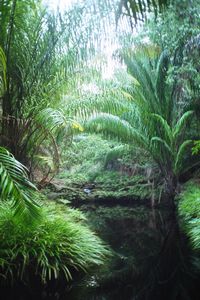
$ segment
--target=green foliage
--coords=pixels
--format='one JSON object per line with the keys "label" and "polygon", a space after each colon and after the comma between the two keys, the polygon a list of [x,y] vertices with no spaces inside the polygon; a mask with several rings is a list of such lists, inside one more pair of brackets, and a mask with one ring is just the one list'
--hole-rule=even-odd
{"label": "green foliage", "polygon": [[[74,141],[70,147],[63,149],[63,162],[62,167],[64,170],[59,173],[59,178],[71,179],[75,182],[86,182],[91,180],[95,178],[95,174],[101,172],[104,166],[105,157],[110,150],[114,147],[118,145],[118,143],[114,141],[107,141],[96,135],[83,135],[85,134],[74,137]],[[62,147],[66,147],[65,145]]]}
{"label": "green foliage", "polygon": [[183,227],[188,235],[192,245],[192,247],[198,251],[198,255],[200,252],[200,189],[199,182],[191,182],[193,181],[189,182],[184,186],[184,190],[179,197],[179,203],[178,207],[179,215],[182,217],[183,221]]}
{"label": "green foliage", "polygon": [[0,95],[3,95],[6,89],[6,57],[4,52],[2,48],[0,46],[0,87],[1,87],[0,91]]}
{"label": "green foliage", "polygon": [[[37,165],[35,160],[35,156],[40,154],[44,148],[44,151],[50,155],[37,156],[41,159],[43,158],[44,165],[49,167],[48,175],[53,172],[54,175],[58,171],[60,163],[59,142],[61,138],[70,142],[72,137],[73,133],[77,132],[82,131],[82,127],[76,121],[71,118],[65,116],[62,111],[49,108],[47,108],[34,115],[34,117],[32,120],[28,120],[28,126],[23,134],[22,139],[17,141],[18,145],[18,149],[20,150],[19,156],[22,157],[27,155],[29,160],[29,165],[32,171]],[[52,157],[51,163],[49,163]]]}
{"label": "green foliage", "polygon": [[125,145],[118,145],[114,147],[106,154],[104,165],[106,169],[106,166],[108,169],[109,165],[114,166],[115,166],[115,164],[119,163],[119,159],[122,163],[122,159],[124,161],[129,157],[130,160],[131,153],[132,151]]}
{"label": "green foliage", "polygon": [[16,281],[20,281],[31,284],[33,278],[38,278],[41,283],[46,283],[54,279],[70,281],[77,272],[83,273],[87,271],[92,267],[103,264],[104,258],[110,254],[106,247],[99,238],[84,225],[80,221],[80,214],[75,211],[62,207],[62,210],[50,205],[42,209],[42,217],[39,222],[35,222],[31,224],[25,218],[20,222],[13,218],[11,207],[9,203],[0,206],[0,230],[1,240],[0,263],[0,273],[1,281],[5,281],[9,284]]}
{"label": "green foliage", "polygon": [[0,21],[2,32],[0,40],[0,44],[4,51],[6,56],[7,72],[7,81],[8,93],[5,97],[9,103],[5,104],[4,110],[11,110],[4,112],[17,117],[23,117],[29,115],[32,110],[39,110],[44,108],[50,102],[52,107],[60,98],[60,94],[66,91],[67,82],[68,77],[72,76],[74,68],[80,65],[83,58],[85,59],[90,50],[88,48],[86,52],[88,34],[91,33],[89,21],[80,31],[76,30],[77,23],[81,24],[83,21],[82,17],[86,13],[81,5],[78,5],[63,14],[58,13],[54,14],[45,9],[40,1],[36,0],[26,1],[27,0],[17,1],[6,0],[2,2]]}
{"label": "green foliage", "polygon": [[29,180],[27,174],[27,169],[19,162],[4,148],[0,146],[0,184],[1,188],[0,193],[0,200],[5,201],[12,200],[12,206],[15,216],[19,217],[23,215],[27,215],[31,218],[40,218],[40,212],[39,203],[37,199],[39,198],[36,188]]}
{"label": "green foliage", "polygon": [[184,190],[179,197],[179,214],[182,216],[188,221],[192,220],[194,218],[198,218],[200,215],[200,188],[197,182],[193,182],[191,181],[184,185]]}
{"label": "green foliage", "polygon": [[[77,89],[79,78],[78,74],[82,71],[83,67],[91,56],[94,49],[92,41],[92,36],[96,24],[93,18],[88,16],[88,9],[86,4],[77,4],[73,6],[68,10],[62,13],[58,12],[51,12],[44,8],[42,1],[35,0],[27,1],[5,0],[0,5],[0,23],[1,31],[0,44],[1,48],[0,55],[1,64],[0,68],[2,97],[2,112],[0,128],[0,134],[1,144],[11,151],[15,157],[28,167],[32,173],[33,156],[40,154],[40,158],[45,154],[37,151],[42,148],[50,152],[53,158],[54,169],[58,169],[58,150],[55,141],[56,140],[55,131],[62,127],[60,120],[63,122],[63,113],[52,110],[61,106],[61,100],[63,96],[73,89]],[[68,126],[70,122],[65,122],[66,127],[65,130],[67,134],[62,137],[71,142],[72,131],[76,128],[81,128],[76,121],[71,122],[72,126]],[[71,114],[68,114],[68,119],[72,120]],[[48,166],[46,177],[50,172]]]}
{"label": "green foliage", "polygon": [[153,191],[152,190],[152,182],[148,182],[148,180],[144,174],[137,174],[142,171],[137,170],[135,175],[131,176],[125,173],[120,174],[119,172],[115,171],[108,171],[100,172],[96,174],[94,182],[99,188],[99,190],[94,191],[94,197],[97,199],[115,199],[116,201],[122,199],[128,199],[137,200],[150,199],[152,196],[152,192],[159,198],[158,191],[155,187]]}
{"label": "green foliage", "polygon": [[[174,85],[173,90],[173,95],[181,109],[194,109],[196,114],[199,114],[199,102],[198,98],[199,92],[199,32],[200,26],[199,17],[200,5],[199,1],[192,2],[185,0],[176,0],[157,21],[157,23],[151,22],[147,26],[146,30],[144,31],[150,38],[152,42],[159,46],[162,50],[165,49],[169,52],[173,63],[170,67],[167,80]],[[172,23],[174,27],[170,27]],[[198,119],[194,121],[198,122]]]}
{"label": "green foliage", "polygon": [[196,141],[195,140],[194,145],[192,149],[192,154],[195,155],[199,154],[200,150],[200,141]]}
{"label": "green foliage", "polygon": [[[103,11],[102,1],[98,1],[96,7],[91,0],[73,6],[63,14],[51,14],[42,5],[40,1],[25,1],[7,0],[2,3],[2,13],[0,17],[0,24],[2,28],[0,43],[5,55],[1,60],[7,70],[2,74],[2,79],[6,76],[6,83],[7,91],[3,94],[2,143],[13,150],[13,155],[33,170],[33,158],[37,157],[35,165],[42,162],[42,168],[48,170],[45,179],[50,178],[52,166],[54,171],[58,169],[59,151],[57,142],[66,139],[67,143],[71,142],[72,132],[76,129],[83,129],[72,119],[72,115],[79,119],[81,124],[85,125],[86,130],[105,134],[110,138],[117,137],[120,142],[135,145],[151,156],[158,165],[166,182],[174,192],[178,178],[189,167],[188,162],[190,155],[190,146],[193,136],[186,128],[194,111],[190,105],[185,105],[186,101],[180,97],[177,102],[178,91],[184,91],[185,98],[185,89],[176,84],[175,75],[171,83],[170,73],[179,74],[179,78],[188,80],[187,71],[175,73],[177,68],[188,66],[193,62],[198,66],[198,37],[194,37],[200,24],[196,19],[199,7],[192,4],[187,14],[187,1],[175,1],[164,16],[157,13],[166,6],[168,1],[120,1],[118,13],[120,16],[125,11],[137,21],[138,16],[143,19],[152,11],[158,17],[154,32],[149,25],[147,34],[152,41],[145,43],[144,51],[138,43],[133,50],[129,42],[130,48],[123,50],[120,56],[127,66],[128,75],[120,77],[106,83],[102,81],[96,88],[95,92],[89,92],[79,93],[81,84],[95,82],[91,76],[95,74],[96,81],[101,81],[101,73],[93,62],[87,60],[93,52],[94,48],[98,47],[94,41],[96,36],[105,24],[104,19],[109,13],[113,6],[108,2]],[[85,177],[94,179],[101,169],[101,161],[96,161],[98,165],[92,167]],[[174,36],[170,45],[169,21],[171,15],[175,23]],[[52,110],[58,105],[62,107],[64,112],[70,118],[65,118],[60,110]],[[179,25],[185,26],[183,35],[178,39]],[[168,37],[155,36],[160,28]],[[190,30],[188,25],[191,18],[195,28]],[[94,21],[94,15],[88,16],[94,10],[98,21]],[[115,153],[116,161],[121,150],[116,149]],[[190,48],[194,54],[195,58],[191,59]],[[98,26],[100,18],[104,25]],[[62,94],[67,94],[60,101]]]}
{"label": "green foliage", "polygon": [[[176,51],[180,50],[180,47],[184,47],[189,39],[193,36],[197,35],[199,32],[199,25],[200,25],[198,16],[199,8],[199,1],[191,2],[187,0],[175,0],[168,8],[163,15],[159,17],[155,23],[153,19],[147,24],[149,30],[145,32],[149,35],[151,40],[158,45],[162,47],[162,49],[167,49],[170,53],[174,55]],[[177,52],[177,58],[181,53]],[[169,25],[173,23],[173,28]]]}
{"label": "green foliage", "polygon": [[137,24],[139,22],[140,24],[142,20],[143,22],[148,17],[150,12],[154,12],[154,14],[157,18],[158,13],[162,11],[169,5],[170,1],[171,0],[161,0],[157,1],[153,0],[137,0],[139,1],[133,0],[120,0],[118,5],[117,14],[117,20],[122,16],[129,16],[132,27],[134,22]]}
{"label": "green foliage", "polygon": [[[75,132],[82,130],[81,126],[75,121],[71,118],[65,117],[62,112],[63,111],[47,108],[33,114],[32,118],[29,118],[21,120],[13,117],[9,117],[3,122],[12,127],[13,132],[15,132],[17,138],[12,139],[12,145],[14,146],[15,152],[14,154],[16,158],[22,162],[28,167],[30,171],[32,176],[35,169],[38,168],[38,158],[43,159],[43,164],[46,168],[45,176],[52,176],[58,171],[60,159],[59,146],[59,141],[58,137],[60,136],[70,142],[73,134]],[[50,161],[52,156],[52,162],[49,166],[47,161]]]}
{"label": "green foliage", "polygon": [[[152,191],[159,198],[158,189],[152,190],[153,182],[160,183],[159,173],[150,159],[148,154],[140,150],[123,145],[116,141],[103,139],[98,135],[84,135],[76,136],[72,144],[69,148],[64,150],[63,156],[65,160],[61,170],[55,179],[55,187],[58,183],[58,199],[59,197],[59,184],[61,193],[60,197],[68,200],[75,201],[81,200],[88,202],[98,199],[107,201],[116,199],[116,201],[123,199],[149,199],[152,195]],[[91,192],[87,195],[83,189],[88,187]],[[53,192],[51,197],[54,197]],[[51,191],[49,195],[51,196]]]}
{"label": "green foliage", "polygon": [[[85,126],[86,130],[99,132],[104,134],[108,137],[116,137],[122,142],[137,146],[148,152],[158,165],[165,179],[169,193],[173,194],[175,190],[178,177],[188,166],[187,158],[190,157],[189,149],[192,142],[188,135],[186,135],[186,126],[191,118],[193,111],[183,111],[178,109],[177,103],[173,97],[172,88],[166,81],[167,74],[170,60],[166,52],[162,53],[159,59],[148,59],[148,57],[139,55],[125,52],[125,60],[129,72],[137,83],[136,85],[133,81],[127,92],[130,94],[130,98],[122,97],[123,102],[129,102],[130,108],[125,112],[116,114],[115,112],[109,114],[103,113],[95,114],[88,119]],[[113,98],[113,103],[116,101]]]}

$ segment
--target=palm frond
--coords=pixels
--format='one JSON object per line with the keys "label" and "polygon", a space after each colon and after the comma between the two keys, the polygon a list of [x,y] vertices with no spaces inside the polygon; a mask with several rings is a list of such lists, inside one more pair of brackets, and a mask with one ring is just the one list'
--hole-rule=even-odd
{"label": "palm frond", "polygon": [[[166,80],[167,72],[169,65],[169,58],[167,53],[162,53],[160,59],[154,58],[153,64],[147,57],[143,59],[141,53],[138,58],[134,51],[131,57],[130,53],[124,55],[124,60],[127,66],[127,69],[130,75],[134,80],[131,85],[125,85],[124,90],[122,86],[123,104],[128,102],[127,110],[118,114],[114,112],[115,100],[111,97],[109,113],[101,113],[92,115],[85,124],[86,131],[93,131],[101,133],[109,137],[116,137],[122,142],[140,147],[147,151],[158,165],[165,179],[169,185],[169,191],[171,183],[176,185],[179,175],[182,169],[181,162],[182,157],[187,160],[189,153],[187,148],[190,144],[191,140],[187,139],[183,128],[193,112],[189,111],[184,113],[178,122],[176,122],[180,111],[175,110],[176,104],[172,96],[171,89]],[[171,189],[172,192],[176,189]]]}
{"label": "palm frond", "polygon": [[4,52],[2,48],[0,46],[0,75],[1,79],[0,77],[1,94],[3,94],[4,93],[6,89],[6,84],[7,86],[6,81],[6,57]]}
{"label": "palm frond", "polygon": [[19,162],[4,148],[0,146],[0,184],[1,188],[0,193],[0,199],[3,201],[9,200],[9,199],[13,201],[13,206],[15,213],[15,215],[19,216],[23,214],[27,214],[31,217],[38,218],[40,215],[39,207],[39,203],[37,200],[38,196],[36,187],[29,181],[26,168]]}
{"label": "palm frond", "polygon": [[37,123],[41,125],[44,128],[49,131],[54,132],[60,129],[61,128],[66,128],[69,124],[69,120],[67,120],[63,113],[59,110],[57,110],[50,108],[46,108],[48,109],[43,109],[42,111],[37,113],[34,119],[35,123],[37,124]]}
{"label": "palm frond", "polygon": [[54,167],[52,170],[53,172],[52,177],[58,171],[60,163],[60,156],[59,149],[57,139],[61,134],[63,139],[65,138],[68,139],[72,136],[74,131],[81,131],[83,130],[80,124],[71,118],[66,118],[62,111],[53,109],[51,108],[47,108],[36,114],[31,122],[31,126],[28,127],[27,131],[22,140],[21,148],[25,149],[26,153],[29,155],[29,159],[34,161],[35,155],[38,155],[40,149],[45,143],[45,147],[51,149],[53,159]]}
{"label": "palm frond", "polygon": [[164,146],[165,150],[165,152],[167,152],[171,155],[173,156],[173,153],[171,148],[169,144],[163,139],[159,137],[152,137],[151,140],[151,147],[153,143],[156,142],[160,143]]}
{"label": "palm frond", "polygon": [[176,157],[175,164],[174,168],[175,174],[179,175],[182,170],[182,166],[183,167],[181,163],[182,161],[183,155],[185,154],[187,147],[193,144],[193,141],[191,140],[185,140],[179,147]]}
{"label": "palm frond", "polygon": [[88,119],[85,124],[85,130],[88,131],[94,131],[97,133],[101,133],[105,135],[110,137],[114,137],[123,142],[128,143],[136,143],[139,147],[148,148],[148,138],[136,129],[131,126],[130,123],[124,120],[117,116],[105,113],[101,113],[93,116]]}
{"label": "palm frond", "polygon": [[71,98],[73,99],[67,99],[64,104],[63,110],[64,110],[66,115],[76,117],[83,120],[87,119],[90,115],[95,113],[102,112],[118,115],[118,116],[132,109],[131,99],[129,103],[126,96],[120,88],[116,91],[111,88],[109,91],[105,90],[102,94],[98,95],[90,95],[78,97],[77,99]]}
{"label": "palm frond", "polygon": [[160,115],[156,114],[152,114],[152,115],[155,119],[159,121],[159,126],[160,124],[163,130],[163,136],[168,140],[171,145],[173,137],[172,134],[172,130],[171,128],[165,119]]}
{"label": "palm frond", "polygon": [[181,117],[177,123],[176,124],[173,130],[173,135],[174,139],[176,139],[183,129],[183,128],[186,124],[186,123],[191,116],[194,112],[192,111],[186,111]]}
{"label": "palm frond", "polygon": [[158,96],[162,111],[162,115],[169,120],[170,119],[171,107],[171,105],[169,108],[169,103],[171,96],[170,98],[168,91],[166,90],[170,88],[168,86],[166,83],[167,76],[167,72],[169,67],[169,63],[170,63],[168,52],[164,51],[163,52],[160,56],[157,66],[157,70],[156,87],[155,86],[157,95]]}
{"label": "palm frond", "polygon": [[125,64],[126,62],[128,68],[128,72],[136,79],[139,84],[140,85],[136,85],[134,90],[133,91],[133,98],[138,100],[137,102],[139,105],[141,100],[141,106],[145,105],[148,110],[153,113],[160,113],[159,99],[157,97],[155,86],[156,76],[156,72],[152,69],[145,63],[139,57],[139,59],[135,56],[132,57],[125,57]]}
{"label": "palm frond", "polygon": [[171,0],[120,0],[118,6],[116,14],[116,19],[118,23],[120,18],[120,17],[127,16],[129,17],[131,25],[132,26],[135,24],[140,23],[145,20],[149,15],[150,11],[154,13],[155,17],[157,17],[158,13],[162,11],[169,5],[170,1]]}

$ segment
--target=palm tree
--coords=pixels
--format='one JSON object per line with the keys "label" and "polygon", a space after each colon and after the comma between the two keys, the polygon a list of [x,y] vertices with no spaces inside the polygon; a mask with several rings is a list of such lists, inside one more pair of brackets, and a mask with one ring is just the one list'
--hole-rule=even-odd
{"label": "palm tree", "polygon": [[[5,0],[0,2],[0,25],[1,29],[0,44],[5,55],[4,62],[6,69],[6,73],[1,77],[3,81],[4,92],[1,97],[2,103],[2,110],[0,140],[2,145],[6,147],[18,160],[30,168],[32,165],[32,159],[37,153],[40,146],[48,137],[53,148],[53,155],[58,162],[58,152],[55,140],[58,129],[62,127],[60,122],[58,122],[58,115],[68,127],[67,135],[73,131],[69,127],[69,118],[65,121],[61,112],[51,110],[45,111],[46,108],[57,108],[63,93],[67,92],[73,79],[73,75],[77,73],[89,54],[89,48],[92,51],[88,38],[91,32],[91,24],[83,24],[86,12],[82,6],[77,6],[68,11],[64,15],[59,13],[55,14],[49,13],[42,5],[40,0]],[[81,26],[81,30],[77,31],[77,26]],[[56,122],[52,125],[54,115]]]}
{"label": "palm tree", "polygon": [[[40,214],[37,189],[29,180],[27,174],[27,170],[20,162],[15,159],[13,155],[8,152],[4,147],[0,147],[0,200],[5,201],[9,200],[12,201],[12,207],[15,215],[18,217],[25,214],[32,218],[39,218]],[[6,58],[3,50],[0,46],[0,87],[1,95],[5,94],[6,82]]]}
{"label": "palm tree", "polygon": [[[122,94],[126,96],[121,100],[123,109],[125,109],[124,101],[127,105],[127,109],[120,113],[120,110],[108,113],[96,113],[86,121],[86,129],[106,134],[111,137],[118,137],[122,142],[133,144],[147,151],[157,164],[163,175],[166,185],[166,192],[173,198],[175,194],[179,177],[185,169],[189,167],[185,160],[188,156],[187,151],[193,141],[187,136],[186,125],[191,118],[193,111],[183,111],[178,107],[178,103],[172,98],[172,89],[166,82],[167,71],[170,63],[168,55],[164,51],[158,60],[152,60],[135,56],[125,54],[125,61],[132,80],[132,84],[128,89],[122,90]],[[115,106],[115,99],[113,98],[112,103],[109,103],[109,107]]]}
{"label": "palm tree", "polygon": [[[3,147],[0,147],[0,201],[12,201],[12,208],[16,217],[27,216],[32,219],[38,219],[40,216],[40,205],[39,198],[40,196],[34,184],[32,184],[28,177],[29,170],[17,160],[15,158],[8,150]],[[54,149],[55,155],[54,159],[57,166],[58,167],[59,156],[56,142],[54,137],[60,132],[62,131],[71,133],[74,125],[79,128],[79,124],[70,119],[66,119],[60,111],[49,109],[43,109],[42,111],[36,114],[34,118],[19,120],[10,116],[9,121],[10,119],[17,129],[20,124],[21,135],[17,136],[15,131],[15,138],[17,145],[20,145],[19,149],[21,158],[22,157],[29,153],[28,157],[31,161],[31,155],[34,156],[43,141],[49,139]],[[2,48],[0,46],[0,89],[2,97],[6,91],[6,78],[7,76],[6,57]]]}

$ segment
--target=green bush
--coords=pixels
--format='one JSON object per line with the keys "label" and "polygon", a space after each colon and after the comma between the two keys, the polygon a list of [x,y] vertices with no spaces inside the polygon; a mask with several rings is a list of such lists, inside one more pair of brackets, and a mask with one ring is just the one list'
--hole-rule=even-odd
{"label": "green bush", "polygon": [[66,149],[63,149],[63,156],[64,160],[63,165],[63,170],[59,173],[58,177],[64,179],[82,184],[83,183],[94,180],[98,174],[104,172],[104,163],[107,153],[109,153],[112,148],[118,145],[118,143],[113,141],[106,141],[100,136],[94,134],[92,135],[88,135],[76,136],[71,146]]}
{"label": "green bush", "polygon": [[180,198],[178,207],[179,211],[179,215],[183,217],[186,221],[190,221],[191,219],[200,217],[200,186],[192,182],[188,182],[185,186],[184,190],[179,197]]}
{"label": "green bush", "polygon": [[190,182],[185,185],[185,189],[183,193],[180,195],[179,206],[178,205],[179,216],[181,216],[183,220],[183,228],[185,229],[186,233],[190,239],[193,248],[197,250],[199,253],[200,249],[200,188],[199,184],[191,182]]}
{"label": "green bush", "polygon": [[63,211],[63,208],[59,209],[52,205],[41,208],[42,212],[42,218],[38,221],[31,222],[24,218],[20,220],[13,216],[13,212],[10,203],[6,203],[0,205],[0,234],[1,238],[0,253],[0,277],[2,282],[12,283],[18,281],[28,283],[35,278],[42,284],[47,283],[51,280],[65,280],[70,281],[75,274],[85,272],[93,266],[102,264],[109,251],[100,239],[85,225],[81,223],[82,216],[79,211],[70,209]]}

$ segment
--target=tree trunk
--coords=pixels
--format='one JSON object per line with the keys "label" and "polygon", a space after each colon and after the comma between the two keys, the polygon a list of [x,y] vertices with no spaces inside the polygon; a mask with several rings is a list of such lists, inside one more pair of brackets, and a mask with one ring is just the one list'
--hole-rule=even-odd
{"label": "tree trunk", "polygon": [[172,208],[175,208],[174,198],[175,198],[177,186],[178,184],[177,176],[171,171],[170,171],[165,179],[166,181],[165,196],[167,199],[167,201]]}

